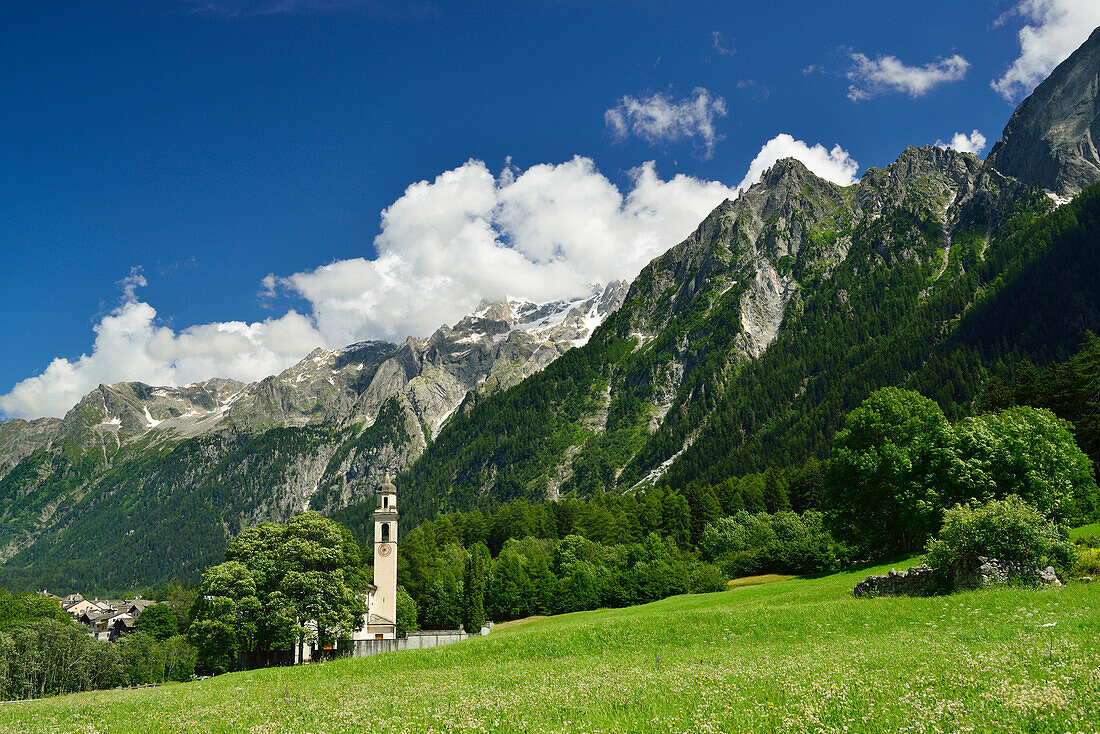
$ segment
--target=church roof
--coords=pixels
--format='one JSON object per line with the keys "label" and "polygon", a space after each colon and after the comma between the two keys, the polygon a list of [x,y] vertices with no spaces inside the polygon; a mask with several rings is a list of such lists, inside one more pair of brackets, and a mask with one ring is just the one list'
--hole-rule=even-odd
{"label": "church roof", "polygon": [[390,474],[388,470],[387,470],[384,476],[383,482],[379,485],[378,492],[383,493],[396,493],[396,487],[391,481]]}

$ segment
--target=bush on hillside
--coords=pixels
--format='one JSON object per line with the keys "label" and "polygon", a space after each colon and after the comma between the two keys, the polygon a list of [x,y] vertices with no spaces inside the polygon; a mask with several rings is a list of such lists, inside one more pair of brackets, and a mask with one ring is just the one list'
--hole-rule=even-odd
{"label": "bush on hillside", "polygon": [[1011,495],[1003,500],[993,500],[975,507],[959,505],[945,512],[943,525],[937,537],[928,543],[926,562],[937,570],[976,566],[979,556],[1038,566],[1052,565],[1059,570],[1067,569],[1073,557],[1073,546],[1064,532],[1045,517],[1043,513],[1016,495]]}
{"label": "bush on hillside", "polygon": [[801,515],[787,511],[774,514],[760,513],[751,514],[743,511],[719,520],[705,528],[698,548],[704,560],[717,563],[722,572],[732,577],[765,573],[807,573],[838,569],[843,550],[825,528],[823,516],[815,511],[808,511]]}
{"label": "bush on hillside", "polygon": [[1097,488],[1091,461],[1076,443],[1072,425],[1045,409],[1017,406],[997,412],[964,419],[953,427],[953,459],[947,473],[953,502],[983,501],[1016,494],[1057,523],[1081,524],[1095,518],[1098,509]]}
{"label": "bush on hillside", "polygon": [[1075,578],[1089,577],[1093,578],[1100,577],[1100,548],[1090,546],[1079,543],[1076,547],[1076,556],[1071,570],[1070,575]]}
{"label": "bush on hillside", "polygon": [[692,593],[710,593],[725,590],[727,583],[727,578],[716,565],[706,563],[696,563],[691,574],[690,589]]}

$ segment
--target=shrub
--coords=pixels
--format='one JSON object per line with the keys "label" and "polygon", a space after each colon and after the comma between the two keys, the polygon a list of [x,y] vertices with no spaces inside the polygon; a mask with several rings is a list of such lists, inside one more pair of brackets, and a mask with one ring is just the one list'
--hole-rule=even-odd
{"label": "shrub", "polygon": [[1094,518],[1097,510],[1097,489],[1091,461],[1076,443],[1071,425],[1047,410],[1020,406],[963,420],[953,428],[955,457],[948,470],[951,499],[962,502],[987,500],[1015,494],[1057,522],[1077,524]]}
{"label": "shrub", "polygon": [[1100,576],[1100,548],[1090,546],[1081,544],[1076,547],[1076,556],[1070,574],[1073,578],[1090,577],[1096,577]]}
{"label": "shrub", "polygon": [[178,634],[178,622],[175,612],[166,604],[155,604],[145,609],[138,617],[135,623],[135,631],[147,633],[158,642],[162,642]]}
{"label": "shrub", "polygon": [[162,642],[162,651],[164,659],[164,675],[166,679],[177,681],[190,681],[194,676],[197,657],[197,650],[181,635],[176,635]]}
{"label": "shrub", "polygon": [[806,573],[836,569],[839,564],[840,549],[824,526],[822,515],[815,511],[808,511],[800,516],[792,512],[781,512],[771,515],[764,513],[750,514],[743,511],[733,516],[720,519],[706,528],[700,540],[699,549],[704,560],[718,563],[722,571],[731,577],[763,573]]}
{"label": "shrub", "polygon": [[707,593],[725,590],[727,579],[716,565],[704,563],[699,563],[694,566],[691,576],[690,589],[692,593]]}
{"label": "shrub", "polygon": [[1039,566],[1052,565],[1062,571],[1067,568],[1073,556],[1073,547],[1064,532],[1050,521],[1037,509],[1016,495],[1011,495],[1003,500],[993,500],[975,507],[958,505],[944,513],[944,521],[938,537],[928,543],[926,563],[939,571],[955,567],[970,567],[976,565],[979,556]]}

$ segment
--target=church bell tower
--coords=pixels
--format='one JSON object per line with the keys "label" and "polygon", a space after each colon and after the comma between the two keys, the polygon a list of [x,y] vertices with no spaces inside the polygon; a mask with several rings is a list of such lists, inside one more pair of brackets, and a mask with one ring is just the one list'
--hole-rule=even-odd
{"label": "church bell tower", "polygon": [[397,551],[398,514],[396,490],[387,471],[383,482],[376,491],[376,508],[372,516],[374,524],[374,592],[367,626],[372,637],[386,639],[394,638],[396,630]]}

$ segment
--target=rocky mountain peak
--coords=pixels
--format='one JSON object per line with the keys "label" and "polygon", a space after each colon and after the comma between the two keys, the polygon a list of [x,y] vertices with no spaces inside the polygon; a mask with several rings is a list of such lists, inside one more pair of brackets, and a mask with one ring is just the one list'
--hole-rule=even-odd
{"label": "rocky mountain peak", "polygon": [[855,200],[856,206],[863,216],[876,217],[888,208],[898,206],[938,213],[967,197],[973,190],[982,170],[982,163],[976,156],[951,149],[932,146],[910,146],[893,162],[884,168],[870,168],[863,174]]}
{"label": "rocky mountain peak", "polygon": [[1100,154],[1097,147],[1100,143],[1100,28],[1094,30],[1089,39],[1052,72],[1016,109],[987,159],[987,163],[1001,173],[1041,187],[1059,196],[1073,196],[1085,187],[1100,180]]}

